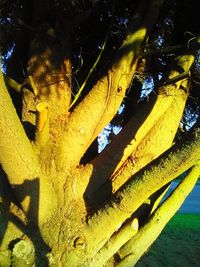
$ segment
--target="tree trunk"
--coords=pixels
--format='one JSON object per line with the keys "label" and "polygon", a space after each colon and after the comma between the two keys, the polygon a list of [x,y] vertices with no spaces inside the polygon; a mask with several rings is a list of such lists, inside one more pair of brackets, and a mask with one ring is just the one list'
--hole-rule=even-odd
{"label": "tree trunk", "polygon": [[[44,36],[38,35],[32,40],[28,65],[29,79],[27,88],[20,89],[23,97],[22,117],[20,121],[9,95],[2,72],[0,76],[0,162],[2,168],[0,190],[0,262],[1,266],[58,266],[131,266],[137,262],[160,233],[168,221],[175,213],[192,189],[200,173],[199,161],[200,149],[200,131],[198,123],[186,138],[179,143],[173,143],[189,92],[189,81],[187,76],[171,84],[167,83],[157,89],[157,95],[152,97],[142,110],[130,118],[123,130],[107,148],[97,158],[85,162],[83,156],[102,130],[113,118],[120,106],[130,85],[145,42],[156,21],[163,1],[155,0],[146,6],[142,0],[140,9],[140,20],[146,14],[145,18],[137,29],[133,28],[134,20],[130,26],[127,37],[120,48],[112,65],[105,75],[100,78],[86,97],[74,109],[71,105],[71,80],[70,45],[64,46],[58,42],[54,34],[57,29],[47,28]],[[195,58],[193,52],[176,57],[166,80],[170,80],[182,73],[190,70]],[[159,202],[172,180],[190,168],[189,174],[168,199],[158,207]],[[64,40],[65,44],[70,41],[72,25],[68,22],[68,34]],[[64,49],[67,48],[67,58],[64,59]]]}

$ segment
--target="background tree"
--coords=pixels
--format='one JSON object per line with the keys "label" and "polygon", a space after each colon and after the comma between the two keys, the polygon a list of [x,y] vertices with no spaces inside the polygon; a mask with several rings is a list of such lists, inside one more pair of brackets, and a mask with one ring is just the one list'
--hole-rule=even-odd
{"label": "background tree", "polygon": [[[179,208],[195,184],[200,172],[199,161],[200,144],[199,111],[198,51],[199,47],[198,26],[196,20],[198,7],[195,1],[124,1],[120,3],[112,1],[22,1],[1,1],[1,50],[5,73],[0,75],[0,161],[2,169],[0,175],[0,266],[29,266],[34,264],[40,266],[133,266],[157,238],[166,224]],[[98,153],[98,135],[110,123],[110,143],[102,152]],[[174,179],[182,173],[187,175],[166,201],[159,206],[160,200]],[[123,130],[116,136],[112,136],[116,125]],[[190,15],[194,19],[189,22],[184,18]]]}

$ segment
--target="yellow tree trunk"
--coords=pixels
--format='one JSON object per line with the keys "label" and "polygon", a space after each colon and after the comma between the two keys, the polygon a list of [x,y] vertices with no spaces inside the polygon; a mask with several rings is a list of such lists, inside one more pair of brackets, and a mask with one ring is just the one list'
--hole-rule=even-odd
{"label": "yellow tree trunk", "polygon": [[[163,0],[154,0],[146,7],[141,3],[140,12],[146,14],[146,18],[136,30],[131,24],[127,35],[112,65],[105,75],[97,82],[86,97],[74,109],[70,110],[71,96],[70,80],[71,66],[69,58],[59,68],[55,68],[51,59],[51,53],[56,51],[49,48],[38,54],[32,56],[29,62],[29,81],[32,91],[22,87],[11,80],[6,82],[23,94],[22,124],[16,112],[7,89],[3,74],[0,72],[0,163],[2,167],[0,175],[0,266],[23,266],[35,265],[40,266],[113,266],[116,252],[121,259],[118,266],[125,266],[136,262],[156,238],[167,222],[181,204],[194,185],[199,174],[200,130],[198,124],[182,142],[172,145],[185,105],[189,92],[189,82],[187,78],[158,88],[158,94],[151,99],[149,104],[129,122],[123,131],[99,157],[85,165],[81,165],[80,161],[87,149],[105,126],[111,121],[121,104],[132,79],[145,42],[158,16]],[[195,165],[192,171],[170,198],[160,207],[156,208],[163,193],[174,178]],[[190,71],[195,55],[188,53],[176,58],[177,65],[184,71]],[[112,197],[107,195],[106,203],[102,204],[103,195],[102,188],[103,183],[110,183],[112,187]],[[96,206],[95,214],[87,202],[87,198],[95,203],[95,194],[102,195],[101,207]],[[35,138],[31,141],[23,128],[27,122],[35,127]],[[145,211],[149,220],[144,227],[140,227],[141,213]],[[168,76],[169,80],[181,74],[172,68]],[[63,74],[63,66],[68,77],[59,81],[55,79]],[[185,194],[177,197],[180,191],[185,189]],[[169,209],[170,203],[174,205],[174,209]],[[146,234],[151,237],[144,242]],[[147,199],[151,207],[146,207]],[[142,211],[139,216],[136,210]],[[155,223],[159,219],[158,228]]]}

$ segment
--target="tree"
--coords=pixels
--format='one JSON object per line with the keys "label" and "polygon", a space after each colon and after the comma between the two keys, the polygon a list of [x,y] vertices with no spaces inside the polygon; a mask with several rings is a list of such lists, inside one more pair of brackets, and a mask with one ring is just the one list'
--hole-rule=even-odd
{"label": "tree", "polygon": [[[1,165],[0,194],[0,266],[7,266],[27,266],[76,266],[133,266],[157,238],[166,224],[178,209],[192,189],[199,176],[200,132],[198,119],[188,132],[180,134],[179,127],[184,111],[192,107],[198,111],[198,103],[192,101],[187,109],[189,91],[198,88],[198,83],[191,89],[192,80],[199,48],[199,38],[194,36],[185,43],[176,44],[176,39],[172,40],[172,46],[158,46],[158,29],[162,24],[161,19],[167,5],[172,5],[171,1],[153,0],[155,1],[126,1],[123,5],[107,1],[103,4],[96,1],[66,1],[67,5],[61,1],[33,1],[32,6],[22,1],[15,11],[8,11],[14,4],[4,0],[1,10],[2,27],[6,27],[10,21],[14,29],[13,41],[15,46],[11,58],[6,61],[6,74],[0,73],[0,160]],[[133,90],[141,91],[141,81],[132,77],[143,76],[146,66],[152,67],[152,72],[147,75],[152,77],[156,85],[147,100],[137,105],[137,113],[128,112],[128,118],[121,124],[122,130],[100,154],[95,153],[91,155],[86,153],[102,130],[114,117],[123,101],[130,108],[126,98],[134,99]],[[89,66],[89,73],[84,81],[85,70],[79,66],[75,41],[81,34],[75,36],[76,31],[86,29],[98,14],[102,15],[103,10],[107,12],[104,27],[98,32],[104,36],[103,47],[92,65],[90,60],[85,59]],[[124,9],[128,15],[129,24],[126,35],[119,27],[119,36],[108,39],[116,18]],[[185,172],[186,176],[168,199],[160,205],[158,204],[174,179]],[[75,75],[84,85],[77,89]],[[4,54],[6,45],[11,48],[11,42],[7,42],[1,46]],[[4,36],[12,36],[11,32],[6,28]],[[26,73],[21,72],[26,65]],[[102,69],[98,72],[97,63]],[[166,22],[162,29],[167,29]],[[172,36],[173,28],[168,35]],[[16,27],[22,29],[17,32]],[[105,52],[106,58],[101,54]]]}

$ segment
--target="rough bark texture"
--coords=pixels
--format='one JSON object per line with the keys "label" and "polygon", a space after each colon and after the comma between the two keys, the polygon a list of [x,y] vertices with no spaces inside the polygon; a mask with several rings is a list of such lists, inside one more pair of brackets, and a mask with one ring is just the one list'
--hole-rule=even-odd
{"label": "rough bark texture", "polygon": [[149,219],[148,223],[146,223],[144,227],[142,227],[139,233],[134,237],[125,245],[120,249],[119,254],[122,260],[120,262],[117,266],[119,267],[125,266],[130,267],[135,265],[142,255],[144,250],[147,250],[150,245],[151,245],[161,232],[163,230],[164,226],[177,211],[180,207],[184,201],[186,196],[191,192],[200,174],[200,168],[198,164],[197,166],[193,167],[189,174],[187,176],[178,186],[174,192],[172,192],[170,196],[162,203],[160,207],[156,209]]}
{"label": "rough bark texture", "polygon": [[[68,34],[61,45],[55,37],[56,33],[61,34],[58,27],[45,29],[44,36],[36,33],[31,43],[28,65],[28,84],[21,86],[14,81],[7,79],[5,84],[3,74],[0,72],[0,163],[2,168],[0,174],[0,266],[55,266],[67,266],[71,267],[84,266],[133,266],[157,237],[192,189],[199,175],[200,131],[198,123],[187,136],[178,143],[172,144],[189,94],[189,76],[172,83],[157,87],[157,94],[133,117],[129,121],[122,131],[101,155],[84,165],[79,163],[85,152],[105,126],[111,121],[119,108],[129,88],[145,43],[152,28],[156,21],[163,1],[156,0],[146,5],[146,1],[142,1],[139,10],[140,26],[134,28],[134,19],[128,30],[128,34],[109,69],[96,83],[85,97],[74,109],[70,109],[71,97],[71,82],[70,41],[73,23],[67,22]],[[189,71],[195,59],[194,52],[190,51],[176,58],[171,67],[167,80]],[[159,202],[173,179],[191,168],[191,172],[168,199],[158,208]],[[22,94],[22,119],[19,119],[6,86],[8,84]],[[40,17],[48,6],[48,2],[35,1],[41,9],[36,16]],[[66,47],[67,59],[62,57]]]}

